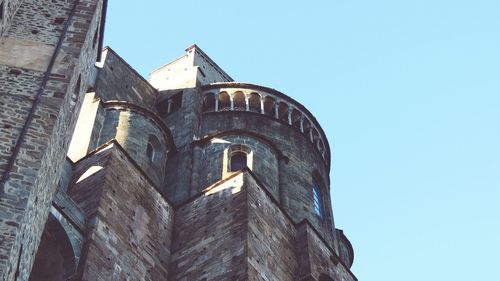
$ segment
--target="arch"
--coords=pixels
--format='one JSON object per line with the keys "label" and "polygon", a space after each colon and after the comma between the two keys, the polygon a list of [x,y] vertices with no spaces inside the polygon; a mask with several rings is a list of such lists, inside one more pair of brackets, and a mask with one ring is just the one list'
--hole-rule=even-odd
{"label": "arch", "polygon": [[235,172],[247,167],[252,170],[253,162],[252,150],[248,146],[240,144],[233,144],[227,148],[227,172]]}
{"label": "arch", "polygon": [[229,160],[230,166],[230,171],[233,172],[243,169],[245,167],[247,167],[247,154],[243,152],[239,151],[238,151],[234,153],[233,152]]}
{"label": "arch", "polygon": [[300,130],[301,130],[301,123],[302,113],[296,109],[294,108],[292,111],[291,115],[291,119],[292,125]]}
{"label": "arch", "polygon": [[146,148],[146,156],[148,159],[150,163],[154,163],[158,162],[161,157],[160,156],[161,145],[159,139],[154,135],[150,134],[148,137],[148,140]]}
{"label": "arch", "polygon": [[323,154],[325,150],[324,143],[322,139],[320,137],[318,140],[318,148],[319,152],[323,155]]}
{"label": "arch", "polygon": [[236,111],[246,111],[246,100],[244,92],[238,91],[233,94],[233,110]]}
{"label": "arch", "polygon": [[303,120],[303,131],[306,135],[307,134],[310,132],[311,125],[311,121],[310,123],[309,119],[305,118]]}
{"label": "arch", "polygon": [[284,103],[285,102],[280,102],[278,106],[278,119],[279,119],[287,123],[289,123],[288,116],[289,107],[288,104]]}
{"label": "arch", "polygon": [[273,98],[269,96],[266,96],[264,99],[264,114],[275,118],[276,116],[275,108],[276,104],[276,100]]}
{"label": "arch", "polygon": [[313,128],[312,131],[312,137],[311,141],[315,144],[317,144],[319,138],[319,134],[317,130],[315,129],[317,128]]}
{"label": "arch", "polygon": [[215,133],[211,134],[204,138],[197,141],[195,142],[198,142],[202,144],[205,144],[211,141],[215,138],[218,138],[223,137],[229,135],[245,135],[253,137],[258,139],[262,141],[270,147],[276,155],[281,158],[288,159],[282,152],[274,143],[272,140],[263,135],[254,132],[238,129],[232,129],[234,130],[229,130]]}
{"label": "arch", "polygon": [[208,93],[204,95],[203,104],[203,112],[212,112],[216,111],[216,102],[215,95],[212,93]]}
{"label": "arch", "polygon": [[231,100],[229,94],[226,92],[221,92],[219,95],[219,111],[231,111]]}
{"label": "arch", "polygon": [[132,103],[121,101],[108,101],[103,103],[106,110],[130,111],[141,115],[153,121],[160,130],[167,145],[166,152],[170,155],[176,152],[176,146],[174,142],[174,139],[169,128],[165,124],[160,117],[156,114],[147,109],[143,108]]}
{"label": "arch", "polygon": [[248,100],[249,107],[249,111],[257,113],[261,113],[261,96],[257,93],[254,92],[250,94]]}
{"label": "arch", "polygon": [[75,254],[72,247],[70,239],[64,228],[58,220],[50,213],[44,229],[41,240],[30,276],[29,281],[57,281],[70,280],[73,275],[76,271],[77,264]]}
{"label": "arch", "polygon": [[334,279],[329,276],[325,274],[321,274],[318,280],[319,281],[334,281]]}

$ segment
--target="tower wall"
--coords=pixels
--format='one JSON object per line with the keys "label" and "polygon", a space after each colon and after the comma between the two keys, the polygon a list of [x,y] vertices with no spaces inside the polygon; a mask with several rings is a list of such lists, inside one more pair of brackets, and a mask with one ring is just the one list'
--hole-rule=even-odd
{"label": "tower wall", "polygon": [[79,272],[76,280],[101,281],[116,280],[167,280],[173,217],[174,212],[172,207],[158,192],[154,186],[140,170],[130,163],[130,159],[124,150],[120,149],[117,144],[110,143],[105,147],[79,162],[75,168],[77,172],[73,180],[75,184],[70,191],[70,196],[86,211],[88,220],[86,241],[83,248],[83,254]]}
{"label": "tower wall", "polygon": [[[55,189],[59,180],[70,138],[80,107],[81,98],[87,86],[93,84],[93,65],[98,55],[99,29],[103,7],[103,1],[91,0],[82,0],[74,7],[75,1],[24,0],[15,13],[19,1],[3,1],[7,4],[8,18],[11,23],[7,30],[4,22],[0,48],[0,119],[2,124],[0,142],[0,196],[2,203],[0,218],[0,280],[27,280],[49,211]],[[73,6],[77,12],[71,13]],[[68,22],[67,29],[64,23]]]}
{"label": "tower wall", "polygon": [[199,180],[197,184],[197,192],[200,192],[202,188],[205,188],[218,181],[231,175],[230,166],[230,152],[244,151],[247,155],[247,166],[257,175],[261,178],[266,187],[279,202],[279,177],[269,175],[279,175],[279,167],[278,152],[263,140],[254,136],[248,135],[243,132],[238,133],[230,133],[227,135],[216,136],[211,138],[207,138],[201,148],[203,152],[198,156],[202,157],[194,161],[199,161]]}
{"label": "tower wall", "polygon": [[164,180],[165,170],[169,150],[172,149],[171,138],[168,134],[157,121],[151,118],[152,114],[146,111],[140,112],[140,108],[130,107],[130,104],[120,103],[104,103],[105,115],[102,129],[99,138],[99,144],[103,144],[110,140],[115,139],[142,168],[155,183],[157,186],[161,186]]}
{"label": "tower wall", "polygon": [[[330,243],[334,245],[336,239],[332,233],[333,223],[333,215],[331,210],[328,173],[324,161],[309,140],[300,133],[286,125],[263,116],[244,112],[217,112],[204,114],[203,125],[203,134],[208,136],[227,131],[239,130],[242,135],[250,133],[258,135],[269,140],[287,160],[281,159],[278,173],[263,175],[265,177],[279,179],[280,204],[287,210],[293,219],[297,222],[307,218],[325,235]],[[325,216],[322,220],[315,214],[313,201],[312,188],[314,182],[313,178],[316,173],[321,179],[322,196]],[[217,157],[223,160],[224,154],[220,153]],[[214,169],[222,169],[222,164],[220,166]]]}
{"label": "tower wall", "polygon": [[158,93],[154,87],[150,84],[126,62],[110,48],[106,47],[103,51],[103,62],[100,66],[96,82],[97,96],[103,101],[121,101],[128,102],[152,111],[156,112],[155,106],[158,95]]}

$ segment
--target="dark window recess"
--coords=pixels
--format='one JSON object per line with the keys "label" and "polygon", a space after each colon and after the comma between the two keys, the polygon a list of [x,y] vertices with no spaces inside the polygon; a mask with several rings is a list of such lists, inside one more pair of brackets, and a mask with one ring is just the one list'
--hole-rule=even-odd
{"label": "dark window recess", "polygon": [[4,17],[4,3],[2,3],[4,2],[0,3],[0,19],[1,21]]}
{"label": "dark window recess", "polygon": [[94,30],[93,44],[93,48],[94,50],[96,46],[98,41],[98,31],[99,31],[97,27],[95,31]]}
{"label": "dark window recess", "polygon": [[157,110],[161,117],[165,117],[177,111],[181,108],[182,104],[182,96],[183,92],[181,91],[160,102],[156,105]]}
{"label": "dark window recess", "polygon": [[146,155],[149,161],[152,162],[154,158],[155,155],[154,154],[153,144],[152,146],[151,142],[148,142],[146,150]]}
{"label": "dark window recess", "polygon": [[232,172],[240,170],[247,166],[247,154],[243,152],[237,152],[233,154],[230,159],[230,171]]}

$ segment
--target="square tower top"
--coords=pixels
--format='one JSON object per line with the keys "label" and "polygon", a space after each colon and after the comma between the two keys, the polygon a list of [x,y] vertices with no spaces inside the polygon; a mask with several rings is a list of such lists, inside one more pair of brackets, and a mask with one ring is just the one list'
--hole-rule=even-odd
{"label": "square tower top", "polygon": [[186,49],[186,54],[154,70],[150,74],[150,83],[160,91],[167,90],[196,87],[196,85],[204,85],[219,82],[233,82],[234,80],[195,44]]}

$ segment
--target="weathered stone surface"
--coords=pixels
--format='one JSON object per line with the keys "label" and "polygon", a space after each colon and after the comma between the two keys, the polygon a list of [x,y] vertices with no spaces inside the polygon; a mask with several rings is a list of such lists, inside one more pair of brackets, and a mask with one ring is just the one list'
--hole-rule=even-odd
{"label": "weathered stone surface", "polygon": [[129,163],[130,159],[123,150],[117,148],[115,144],[111,143],[105,148],[76,164],[75,183],[69,192],[71,197],[86,211],[89,222],[86,241],[84,247],[84,255],[81,266],[82,270],[79,274],[80,280],[166,280],[172,231],[173,209],[141,172]]}
{"label": "weathered stone surface", "polygon": [[[27,280],[50,208],[53,195],[60,177],[69,141],[80,105],[79,100],[85,86],[94,82],[89,80],[98,51],[93,46],[93,34],[101,19],[102,1],[80,1],[77,6],[78,12],[70,19],[70,8],[74,1],[44,1],[25,0],[15,13],[16,8],[20,2],[16,1],[9,2],[8,9],[11,26],[3,34],[13,41],[9,44],[0,46],[2,55],[9,52],[3,48],[15,48],[15,41],[22,46],[37,44],[55,45],[61,37],[61,47],[46,84],[42,86],[42,77],[47,70],[40,71],[32,65],[21,65],[32,69],[14,68],[10,65],[2,65],[0,84],[1,99],[0,104],[2,131],[0,138],[0,170],[3,179],[0,196],[0,280]],[[50,24],[58,16],[70,21],[68,32],[64,35],[62,27]],[[6,170],[17,142],[19,148],[12,169]],[[31,111],[33,118],[26,126],[26,134],[20,139],[20,134]],[[34,102],[41,87],[43,87],[41,94],[35,107]],[[33,53],[34,62],[39,54]],[[10,176],[6,177],[8,171]]]}
{"label": "weathered stone surface", "polygon": [[[0,122],[0,174],[2,181],[0,192],[0,280],[60,281],[67,280],[166,280],[174,281],[245,280],[316,281],[320,280],[357,281],[350,269],[354,255],[349,240],[334,225],[329,186],[330,153],[326,137],[312,114],[299,103],[274,89],[236,82],[195,45],[188,48],[184,56],[152,72],[150,84],[110,48],[105,48],[101,62],[94,66],[98,53],[104,1],[2,0],[7,6],[5,17],[0,23]],[[234,155],[240,155],[240,167],[230,168],[239,160]],[[55,62],[52,69],[47,69],[51,60]],[[70,16],[72,6],[76,12]]]}

